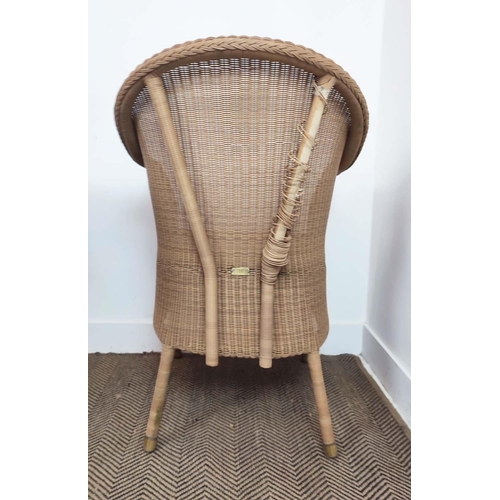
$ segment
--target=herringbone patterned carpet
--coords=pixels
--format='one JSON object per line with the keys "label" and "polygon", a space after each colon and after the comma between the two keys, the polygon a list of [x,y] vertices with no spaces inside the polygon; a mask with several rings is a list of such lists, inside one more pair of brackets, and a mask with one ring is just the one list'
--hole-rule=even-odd
{"label": "herringbone patterned carpet", "polygon": [[174,361],[156,452],[147,454],[141,449],[159,360],[159,354],[127,355],[89,355],[89,499],[208,499],[221,500],[302,499],[309,500],[410,499],[410,439],[365,375],[356,356],[322,356],[323,367],[339,452],[336,459],[327,459],[323,454],[317,414],[307,365],[301,362],[299,357],[276,360],[270,370],[259,369],[257,360],[222,358],[218,368],[205,367],[202,356],[187,355]]}

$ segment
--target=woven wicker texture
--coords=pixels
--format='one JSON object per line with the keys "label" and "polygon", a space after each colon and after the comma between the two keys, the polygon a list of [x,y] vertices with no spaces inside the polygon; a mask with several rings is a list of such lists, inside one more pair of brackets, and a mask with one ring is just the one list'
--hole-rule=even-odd
{"label": "woven wicker texture", "polygon": [[261,370],[255,360],[222,359],[217,370],[206,367],[202,357],[189,355],[174,361],[157,450],[151,454],[143,453],[143,438],[160,355],[89,355],[89,500],[177,499],[254,500],[258,499],[289,500],[330,500],[392,499],[405,500],[410,498],[410,440],[352,356],[322,357],[324,375],[337,437],[338,455],[333,461],[323,455],[311,382],[307,365],[294,358],[277,361],[270,370]]}
{"label": "woven wicker texture", "polygon": [[238,36],[201,39],[176,45],[157,54],[138,66],[125,81],[118,94],[115,106],[115,119],[121,137],[129,153],[136,162],[143,165],[143,160],[131,114],[131,109],[138,93],[144,88],[143,78],[153,72],[160,74],[180,65],[184,65],[191,61],[211,60],[219,58],[236,58],[245,57],[281,61],[304,69],[320,77],[326,74],[334,75],[337,79],[336,87],[346,100],[353,116],[350,132],[339,171],[339,173],[350,167],[357,157],[362,148],[368,129],[369,115],[365,99],[357,84],[347,72],[333,61],[310,49],[288,42],[266,38]]}
{"label": "woven wicker texture", "polygon": [[[262,252],[279,207],[286,178],[295,165],[293,159],[302,138],[300,130],[308,116],[314,93],[315,74],[297,65],[278,60],[244,57],[238,51],[231,57],[206,58],[215,43],[211,39],[205,43],[196,42],[201,49],[197,60],[193,60],[193,50],[190,44],[161,53],[139,67],[126,82],[117,99],[117,123],[120,128],[123,109],[130,100],[130,92],[151,71],[160,71],[172,116],[215,262],[218,278],[218,349],[221,356],[258,357],[261,286]],[[360,124],[336,85],[330,92],[310,159],[301,197],[300,214],[294,224],[287,265],[281,270],[274,288],[272,356],[276,358],[317,351],[327,336],[329,324],[326,303],[326,274],[324,254],[324,239],[334,182],[345,155],[346,142]],[[129,110],[140,147],[140,157],[147,169],[158,235],[157,287],[154,320],[155,330],[164,345],[202,354],[206,352],[204,276],[200,260],[176,181],[172,161],[162,136],[157,116],[147,89],[142,82]],[[265,41],[269,53],[281,47],[295,47],[298,61],[307,57],[323,69],[334,63],[307,49],[280,42]],[[241,38],[238,47],[249,52],[248,44],[259,42],[259,50],[264,51],[262,40]],[[248,277],[231,275],[233,267],[250,268]],[[357,89],[349,76],[335,65],[338,75]],[[228,39],[216,39],[224,50],[223,54],[228,56]],[[119,128],[129,150],[133,149],[125,131]],[[367,115],[363,123],[363,141],[367,126]]]}

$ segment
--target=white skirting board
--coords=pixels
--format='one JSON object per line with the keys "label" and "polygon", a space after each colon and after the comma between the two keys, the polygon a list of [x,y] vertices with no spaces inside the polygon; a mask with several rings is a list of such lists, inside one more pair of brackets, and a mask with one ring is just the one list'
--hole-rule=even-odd
{"label": "white skirting board", "polygon": [[161,352],[161,344],[156,335],[153,326],[151,322],[125,322],[121,323],[117,322],[113,323],[109,322],[89,322],[88,341],[88,353],[128,353]]}
{"label": "white skirting board", "polygon": [[[89,322],[88,345],[88,352],[93,353],[97,352],[104,353],[112,352],[117,353],[161,352],[161,344],[158,340],[150,322]],[[321,353],[331,355],[346,353],[359,355],[361,351],[363,325],[359,323],[339,323],[330,325],[330,332],[326,341],[321,349]]]}
{"label": "white skirting board", "polygon": [[410,428],[411,424],[411,376],[408,370],[399,362],[397,358],[387,347],[380,338],[366,323],[363,328],[363,332],[361,358],[367,370],[378,384],[401,416]]}
{"label": "white skirting board", "polygon": [[361,353],[362,345],[362,339],[363,325],[360,323],[335,323],[330,325],[330,330],[327,338],[320,350],[321,354],[330,355],[345,354],[343,353],[359,355]]}

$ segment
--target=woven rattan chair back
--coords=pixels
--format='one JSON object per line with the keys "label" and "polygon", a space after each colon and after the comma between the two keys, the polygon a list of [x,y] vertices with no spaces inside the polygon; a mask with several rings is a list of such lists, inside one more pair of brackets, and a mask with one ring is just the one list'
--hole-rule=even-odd
{"label": "woven rattan chair back", "polygon": [[310,50],[288,43],[260,38],[230,37],[190,42],[162,52],[139,66],[124,83],[116,103],[116,122],[123,141],[132,158],[147,169],[158,236],[157,277],[154,328],[165,348],[207,354],[207,364],[217,365],[217,356],[261,357],[261,366],[270,366],[270,359],[318,352],[328,333],[324,239],[335,177],[354,162],[364,142],[368,124],[366,102],[354,81],[334,62]]}

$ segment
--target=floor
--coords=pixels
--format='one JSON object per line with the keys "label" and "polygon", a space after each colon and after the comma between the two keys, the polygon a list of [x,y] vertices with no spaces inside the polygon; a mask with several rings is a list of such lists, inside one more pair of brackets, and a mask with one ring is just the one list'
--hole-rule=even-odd
{"label": "floor", "polygon": [[260,369],[257,360],[222,358],[218,368],[206,368],[203,357],[187,354],[174,362],[156,451],[148,455],[142,450],[143,440],[160,354],[91,354],[89,358],[89,499],[243,499],[333,499],[355,500],[360,499],[410,499],[410,467],[411,441],[408,429],[367,374],[358,358],[351,355],[321,357],[339,454],[332,460],[323,455],[318,419],[307,364],[302,363],[299,357],[276,360],[271,370]]}

